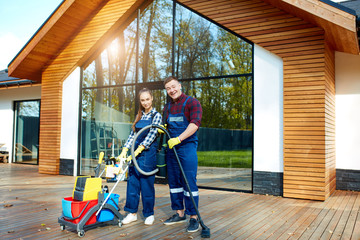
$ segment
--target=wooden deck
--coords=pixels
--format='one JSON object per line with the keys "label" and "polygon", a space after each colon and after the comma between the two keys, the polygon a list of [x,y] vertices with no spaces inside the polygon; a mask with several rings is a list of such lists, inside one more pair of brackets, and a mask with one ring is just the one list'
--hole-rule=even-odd
{"label": "wooden deck", "polygon": [[[360,239],[360,193],[349,191],[337,191],[328,199],[324,202],[318,201],[302,200],[262,195],[200,189],[200,212],[205,223],[211,230],[211,239]],[[61,231],[57,220],[61,213],[61,199],[71,195],[75,177],[39,174],[37,166],[13,164],[0,164],[0,239],[79,239],[76,232],[70,229]],[[185,231],[186,223],[173,226],[165,226],[161,222],[173,213],[170,208],[168,185],[156,185],[156,194],[155,225],[146,227],[141,219],[135,223],[121,227],[115,226],[106,226],[86,231],[84,239],[201,239],[200,232],[190,234]],[[124,208],[126,183],[122,181],[114,191],[120,195],[120,208]]]}

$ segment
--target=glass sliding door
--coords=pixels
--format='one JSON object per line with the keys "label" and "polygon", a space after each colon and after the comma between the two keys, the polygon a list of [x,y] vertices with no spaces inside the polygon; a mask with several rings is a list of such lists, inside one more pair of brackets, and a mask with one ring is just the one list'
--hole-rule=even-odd
{"label": "glass sliding door", "polygon": [[81,138],[81,150],[80,173],[82,175],[93,175],[98,159],[100,152],[104,152],[106,158],[114,156],[118,156],[130,132],[131,123],[134,119],[135,89],[132,85],[128,87],[111,88],[101,89],[87,89],[82,92],[82,110],[81,127],[82,131]]}
{"label": "glass sliding door", "polygon": [[38,163],[39,136],[40,110],[40,100],[32,100],[30,101],[19,101],[15,102],[15,120],[14,137],[13,162],[18,163],[34,164],[37,165]]}

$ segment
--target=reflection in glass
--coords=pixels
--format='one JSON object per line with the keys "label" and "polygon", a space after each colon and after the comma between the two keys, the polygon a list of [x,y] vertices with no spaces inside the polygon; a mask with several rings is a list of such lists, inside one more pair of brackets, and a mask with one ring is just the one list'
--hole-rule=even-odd
{"label": "reflection in glass", "polygon": [[139,64],[139,82],[161,81],[171,74],[172,32],[172,1],[160,0],[154,0],[143,12],[140,19],[140,36],[139,43],[140,47]]}
{"label": "reflection in glass", "polygon": [[97,163],[97,160],[100,152],[105,152],[105,157],[114,156],[118,156],[130,132],[131,123],[134,121],[135,105],[135,89],[134,85],[129,87],[98,89],[91,89],[83,90],[82,111],[81,158],[81,162],[80,173],[93,175],[94,171],[93,170]]}
{"label": "reflection in glass", "polygon": [[114,39],[110,45],[93,61],[85,69],[83,73],[83,81],[82,88],[93,87],[98,87],[112,85],[118,85],[131,83],[135,83],[136,66],[135,62],[136,40],[136,21],[134,21],[123,31],[118,33],[118,37]]}
{"label": "reflection in glass", "polygon": [[210,80],[182,82],[182,85],[185,93],[195,97],[200,101],[203,110],[203,114],[201,126],[198,132],[199,143],[198,148],[198,182],[199,186],[205,186],[209,187],[219,185],[218,187],[232,189],[251,190],[252,158],[252,148],[253,144],[252,137],[252,78],[248,77],[242,77],[238,78],[230,78]]}
{"label": "reflection in glass", "polygon": [[155,89],[157,90],[152,90],[153,98],[153,106],[161,115],[167,100],[167,94],[165,90],[163,89]]}
{"label": "reflection in glass", "polygon": [[183,91],[187,93],[188,95],[196,97],[201,103],[203,110],[203,114],[202,127],[237,129],[252,130],[252,77],[239,77],[237,78],[229,78],[198,81],[190,81],[182,82]]}
{"label": "reflection in glass", "polygon": [[17,163],[21,163],[38,164],[38,158],[39,136],[39,128],[40,120],[39,122],[40,110],[40,100],[34,101],[27,101],[15,102],[15,120],[16,124],[15,133],[14,156],[14,161]]}
{"label": "reflection in glass", "polygon": [[176,6],[175,58],[175,74],[180,79],[198,78],[203,77],[231,75],[249,73],[252,71],[252,46],[240,38],[230,33],[205,19],[178,4]]}

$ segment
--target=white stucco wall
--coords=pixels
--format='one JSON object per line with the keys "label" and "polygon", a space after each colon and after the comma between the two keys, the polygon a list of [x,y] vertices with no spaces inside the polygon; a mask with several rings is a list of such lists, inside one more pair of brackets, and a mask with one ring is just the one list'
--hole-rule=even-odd
{"label": "white stucco wall", "polygon": [[283,63],[281,58],[260,47],[260,46],[255,45],[254,54],[254,171],[283,172]]}
{"label": "white stucco wall", "polygon": [[14,101],[31,100],[37,100],[41,98],[41,86],[35,86],[33,87],[27,87],[4,89],[0,89],[0,143],[5,143],[2,149],[3,149],[9,152],[9,160],[12,156],[12,152],[14,124]]}
{"label": "white stucco wall", "polygon": [[336,169],[343,169],[360,170],[360,56],[337,52],[335,54],[335,69],[336,91],[336,161]]}
{"label": "white stucco wall", "polygon": [[61,134],[60,158],[67,159],[74,159],[74,175],[77,171],[78,145],[78,127],[79,105],[79,100],[80,68],[77,68],[63,83],[62,111]]}

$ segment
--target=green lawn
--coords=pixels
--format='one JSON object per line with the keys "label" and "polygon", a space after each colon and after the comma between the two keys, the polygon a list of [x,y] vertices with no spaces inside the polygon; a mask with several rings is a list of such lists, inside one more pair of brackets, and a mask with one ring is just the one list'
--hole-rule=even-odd
{"label": "green lawn", "polygon": [[198,158],[198,165],[201,166],[215,167],[238,168],[251,168],[252,166],[252,154],[251,150],[242,150],[238,151],[199,151],[197,152]]}

